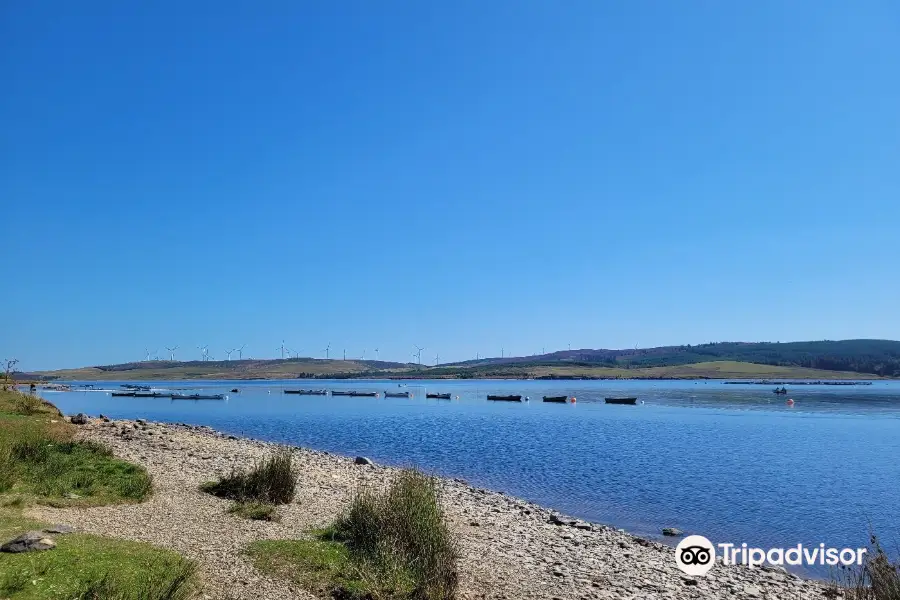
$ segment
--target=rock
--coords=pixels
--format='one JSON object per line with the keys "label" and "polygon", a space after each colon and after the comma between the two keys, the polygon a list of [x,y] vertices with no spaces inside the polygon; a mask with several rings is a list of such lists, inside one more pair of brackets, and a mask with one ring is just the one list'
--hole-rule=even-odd
{"label": "rock", "polygon": [[684,532],[676,528],[668,527],[662,530],[662,534],[665,536],[680,536],[684,535]]}
{"label": "rock", "polygon": [[136,419],[136,423],[139,425],[144,426],[147,424],[145,420],[141,419]]}
{"label": "rock", "polygon": [[83,413],[79,413],[71,417],[70,422],[77,425],[83,425],[88,424],[89,420],[88,416]]}
{"label": "rock", "polygon": [[227,439],[232,440],[237,440],[238,438],[236,436],[232,435],[228,435]]}
{"label": "rock", "polygon": [[106,416],[101,413],[99,416],[100,419],[105,422],[109,422],[110,421],[109,417]]}
{"label": "rock", "polygon": [[67,525],[56,524],[48,527],[43,530],[44,533],[55,534],[65,534],[72,533],[76,530],[72,527]]}
{"label": "rock", "polygon": [[476,527],[480,526],[480,524],[477,520],[473,520],[469,523],[471,527],[472,526]]}
{"label": "rock", "polygon": [[760,588],[756,586],[752,585],[745,585],[743,589],[744,594],[751,597],[759,597],[761,594]]}
{"label": "rock", "polygon": [[682,576],[681,578],[683,583],[688,586],[697,586],[698,584],[698,580],[693,578]]}
{"label": "rock", "polygon": [[374,463],[369,459],[367,458],[362,456],[358,456],[354,459],[354,463],[358,465],[371,465]]}
{"label": "rock", "polygon": [[577,520],[559,516],[560,515],[555,514],[551,514],[549,520],[550,523],[560,526],[575,526],[578,522]]}
{"label": "rock", "polygon": [[593,528],[591,524],[583,521],[577,521],[573,526],[578,529],[582,530],[591,531]]}
{"label": "rock", "polygon": [[65,498],[70,499],[77,499],[81,498],[81,496],[73,492],[69,492],[64,495]]}
{"label": "rock", "polygon": [[54,548],[56,544],[52,539],[45,537],[43,532],[37,531],[29,531],[0,546],[0,552],[16,553],[47,550]]}

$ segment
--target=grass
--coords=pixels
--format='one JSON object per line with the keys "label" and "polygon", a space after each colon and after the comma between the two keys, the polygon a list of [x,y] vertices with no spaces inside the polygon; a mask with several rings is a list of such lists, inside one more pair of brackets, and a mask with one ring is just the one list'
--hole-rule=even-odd
{"label": "grass", "polygon": [[252,501],[276,505],[289,503],[294,499],[297,475],[293,466],[291,452],[287,449],[281,449],[268,458],[258,463],[248,471],[234,469],[231,474],[217,481],[201,484],[201,490],[214,496],[231,499],[240,502]]}
{"label": "grass", "polygon": [[870,546],[860,567],[840,571],[839,575],[833,583],[833,588],[841,591],[847,600],[900,600],[900,558],[894,563],[881,545],[877,537],[873,534],[870,539]]}
{"label": "grass", "polygon": [[449,600],[455,597],[458,580],[457,564],[459,551],[451,535],[439,502],[436,480],[414,470],[406,470],[399,473],[383,493],[362,489],[356,494],[346,512],[327,530],[314,532],[313,539],[286,541],[263,541],[255,543],[247,550],[260,570],[283,574],[322,597],[426,600]]}
{"label": "grass", "polygon": [[0,392],[0,502],[4,501],[4,495],[26,497],[34,501],[54,505],[96,505],[120,502],[140,501],[152,492],[152,480],[144,468],[115,458],[108,448],[93,442],[73,440],[75,427],[63,421],[51,405],[21,400],[24,395],[17,392]]}
{"label": "grass", "polygon": [[[109,449],[99,444],[73,440],[75,427],[63,420],[56,408],[47,403],[14,391],[0,391],[0,541],[5,541],[29,530],[39,530],[47,525],[24,517],[22,510],[34,502],[56,505],[87,505],[139,501],[151,493],[151,479],[144,469],[113,457]],[[81,534],[50,535],[58,545],[50,551],[0,555],[0,597],[18,600],[184,600],[192,593],[195,565],[175,553],[145,544]],[[66,497],[77,493],[76,500]]]}
{"label": "grass", "polygon": [[[141,543],[116,540],[81,534],[53,536],[58,546],[50,551],[0,555],[0,597],[15,600],[58,599],[63,600],[181,600],[189,597],[194,581],[194,565],[173,552]],[[22,517],[20,511],[0,507],[0,538],[5,540],[27,530],[40,529],[46,525]]]}
{"label": "grass", "polygon": [[273,504],[255,501],[249,501],[247,502],[235,502],[228,510],[229,513],[245,518],[253,520],[275,521],[279,520],[276,507]]}

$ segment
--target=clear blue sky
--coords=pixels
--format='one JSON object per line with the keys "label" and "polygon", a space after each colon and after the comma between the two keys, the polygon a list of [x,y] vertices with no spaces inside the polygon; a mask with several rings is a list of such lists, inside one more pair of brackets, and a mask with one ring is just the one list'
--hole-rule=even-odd
{"label": "clear blue sky", "polygon": [[10,0],[0,5],[0,194],[5,285],[0,296],[0,356],[18,356],[24,370],[141,360],[145,349],[179,344],[178,358],[198,358],[197,344],[210,344],[213,356],[245,342],[252,357],[275,356],[280,341],[317,357],[330,341],[332,353],[409,360],[414,343],[426,347],[422,358],[448,360],[574,347],[626,347],[728,340],[900,338],[900,4],[892,0],[708,2],[612,1],[304,2],[53,2]]}

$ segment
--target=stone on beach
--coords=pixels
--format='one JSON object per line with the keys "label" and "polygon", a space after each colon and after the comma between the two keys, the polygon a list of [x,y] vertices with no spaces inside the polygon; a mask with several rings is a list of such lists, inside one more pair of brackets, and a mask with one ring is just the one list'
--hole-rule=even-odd
{"label": "stone on beach", "polygon": [[372,465],[373,463],[371,460],[365,457],[361,456],[357,456],[354,461],[356,465]]}
{"label": "stone on beach", "polygon": [[71,417],[70,422],[73,424],[82,425],[86,425],[89,421],[89,417],[83,413],[79,413]]}
{"label": "stone on beach", "polygon": [[0,552],[15,553],[48,550],[57,546],[53,540],[45,536],[44,532],[38,531],[29,531],[0,546]]}

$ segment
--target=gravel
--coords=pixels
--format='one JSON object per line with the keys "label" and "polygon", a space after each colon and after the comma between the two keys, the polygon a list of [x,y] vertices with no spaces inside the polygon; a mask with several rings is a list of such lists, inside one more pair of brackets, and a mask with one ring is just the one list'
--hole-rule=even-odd
{"label": "gravel", "polygon": [[[247,467],[270,453],[274,445],[218,433],[207,427],[146,422],[92,420],[78,431],[80,437],[108,444],[118,456],[144,466],[154,477],[154,495],[145,503],[88,508],[31,507],[28,515],[51,522],[75,524],[79,531],[146,542],[173,549],[198,562],[203,585],[202,599],[273,599],[314,598],[291,583],[257,572],[241,551],[254,540],[300,538],[305,530],[330,524],[360,485],[385,486],[396,469],[376,464],[356,464],[353,458],[300,448],[292,449],[300,474],[295,502],[278,508],[280,522],[250,521],[227,513],[228,502],[197,491],[199,484],[230,472],[233,467]],[[823,584],[783,572],[718,565],[705,577],[687,577],[676,568],[673,548],[604,525],[587,523],[559,515],[543,507],[497,492],[475,488],[460,480],[442,479],[442,499],[462,549],[460,599],[698,599],[759,597],[774,600],[825,598]]]}

